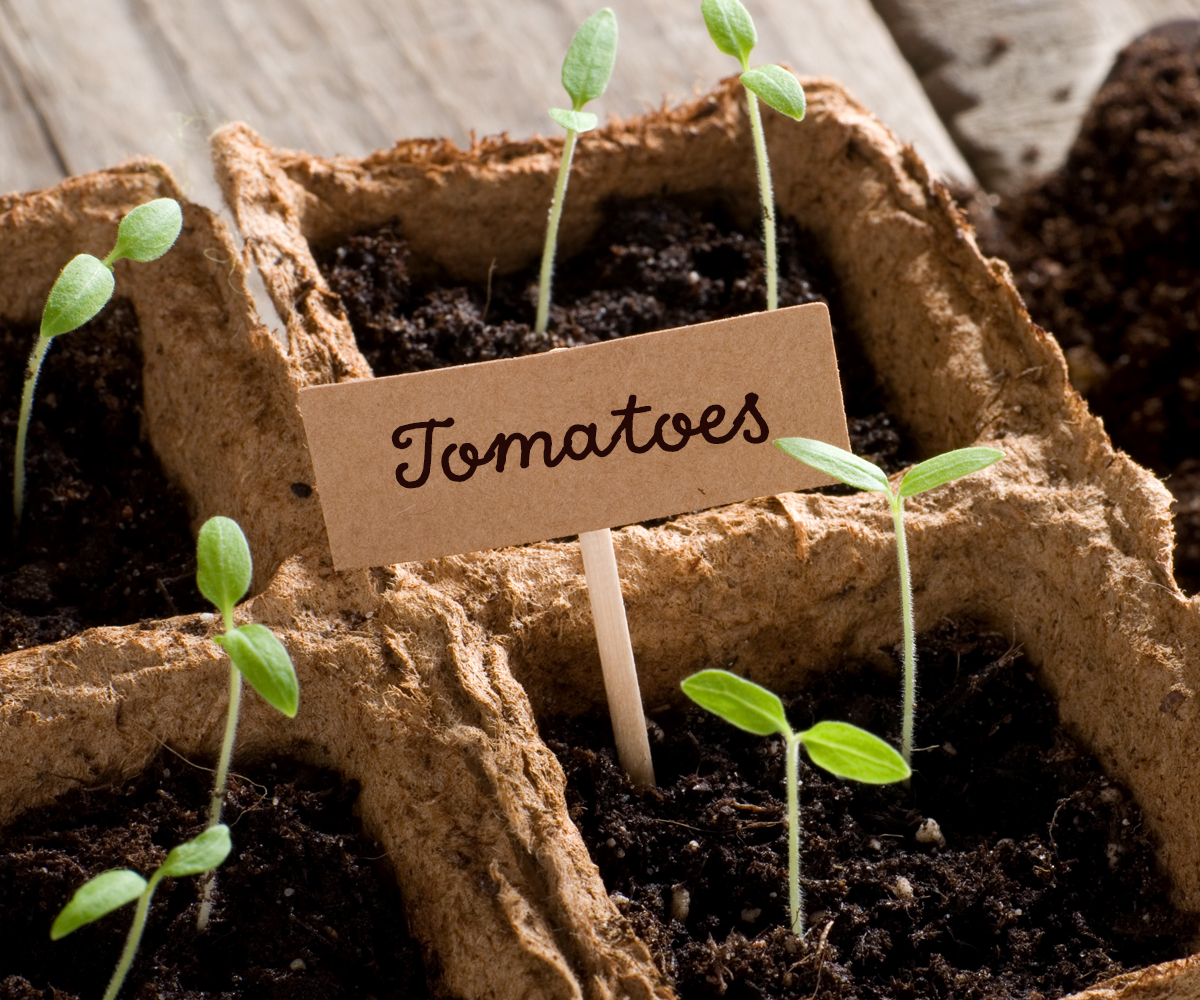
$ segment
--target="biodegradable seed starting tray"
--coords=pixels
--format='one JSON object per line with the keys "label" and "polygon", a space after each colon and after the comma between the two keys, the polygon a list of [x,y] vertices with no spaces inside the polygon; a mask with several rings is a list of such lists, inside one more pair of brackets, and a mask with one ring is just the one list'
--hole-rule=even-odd
{"label": "biodegradable seed starting tray", "polygon": [[[195,526],[217,512],[240,520],[255,554],[257,577],[248,610],[288,645],[301,681],[301,712],[288,722],[248,696],[238,748],[244,759],[284,751],[360,782],[363,829],[386,848],[415,935],[443,992],[460,997],[670,997],[671,990],[608,895],[567,812],[562,769],[538,737],[537,719],[603,705],[600,672],[578,545],[562,541],[343,573],[333,571],[296,400],[301,388],[370,377],[340,301],[323,279],[312,250],[396,220],[417,256],[470,283],[526,266],[539,255],[560,142],[484,140],[465,151],[438,141],[409,141],[361,160],[325,160],[272,148],[244,126],[227,126],[213,138],[218,175],[245,241],[244,259],[210,213],[188,206],[180,247],[141,273],[118,273],[118,288],[137,308],[146,359],[146,432],[165,470],[188,494]],[[1003,264],[983,258],[946,192],[913,154],[833,82],[806,79],[809,114],[802,126],[765,115],[779,210],[815,235],[840,284],[844,309],[893,409],[923,457],[976,443],[1004,448],[1007,461],[908,503],[918,627],[967,616],[1021,643],[1068,727],[1138,799],[1181,909],[1200,911],[1200,823],[1192,784],[1200,762],[1196,691],[1200,613],[1172,583],[1169,496],[1154,477],[1116,451],[1068,384],[1061,352],[1028,318]],[[702,666],[729,666],[786,694],[843,657],[878,661],[901,637],[891,520],[879,497],[788,494],[680,516],[659,527],[632,526],[614,534],[645,706],[679,705],[678,681]],[[206,621],[192,616],[104,629],[0,658],[0,823],[79,784],[133,775],[153,758],[162,740],[187,757],[215,752],[227,673]],[[688,106],[610,125],[580,138],[559,240],[567,256],[598,227],[609,199],[661,194],[719,198],[748,225],[757,217],[757,191],[740,89],[732,81]],[[87,228],[87,246],[105,243],[126,207],[174,189],[160,171],[144,162],[3,203],[0,230],[0,316],[28,321]],[[1196,960],[1186,959],[1092,987],[1080,998],[1192,997],[1200,980]],[[284,327],[273,338],[246,295],[243,261],[258,268]]]}

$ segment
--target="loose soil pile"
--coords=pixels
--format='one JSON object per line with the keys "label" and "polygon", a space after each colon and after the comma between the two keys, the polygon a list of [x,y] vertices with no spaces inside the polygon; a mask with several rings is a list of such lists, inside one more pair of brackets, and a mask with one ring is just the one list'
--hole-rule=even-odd
{"label": "loose soil pile", "polygon": [[1073,383],[1104,422],[1115,444],[1164,477],[1176,500],[1176,579],[1187,593],[1200,591],[1200,325],[1200,24],[1186,21],[1151,33],[1126,47],[1090,108],[1064,167],[1043,182],[999,209],[996,226],[981,225],[982,249],[1008,260],[1033,319],[1056,336],[1066,351]]}
{"label": "loose soil pile", "polygon": [[[411,1000],[429,995],[419,950],[408,935],[399,898],[379,846],[363,836],[351,812],[358,788],[324,772],[287,760],[232,779],[223,819],[231,828],[234,850],[218,872],[211,923],[202,935],[195,930],[200,879],[164,880],[155,895],[143,943],[121,995],[132,1000],[190,1000],[201,996],[235,1000]],[[166,754],[131,786],[84,789],[66,796],[50,810],[24,815],[0,842],[0,942],[0,1000],[73,1000],[100,996],[116,964],[132,914],[132,904],[55,943],[48,936],[53,918],[80,884],[104,870],[130,867],[146,875],[162,863],[169,849],[203,830],[212,774]]]}
{"label": "loose soil pile", "polygon": [[[1165,878],[1155,868],[1154,847],[1127,792],[1106,778],[1097,762],[1056,723],[1052,699],[1036,685],[1030,665],[1003,637],[950,626],[920,640],[922,687],[912,788],[858,786],[801,763],[802,882],[809,933],[801,946],[787,928],[787,845],[783,741],[751,736],[698,709],[658,719],[651,735],[660,787],[642,795],[631,787],[616,764],[608,721],[561,721],[546,727],[547,740],[568,775],[568,806],[611,895],[650,947],[660,969],[682,997],[773,998],[819,996],[829,1000],[1054,999],[1124,970],[1185,955],[1196,923],[1170,909]],[[824,719],[846,720],[899,743],[899,679],[850,668],[826,675],[788,704],[789,719],[798,730]]]}
{"label": "loose soil pile", "polygon": [[[84,328],[56,338],[46,357],[34,402],[27,448],[25,509],[22,529],[14,545],[10,535],[12,482],[6,475],[0,509],[0,653],[55,641],[99,624],[123,624],[201,610],[205,606],[195,586],[194,544],[190,536],[186,498],[167,481],[142,432],[142,359],[136,315],[127,300],[116,300]],[[11,470],[25,367],[37,334],[36,326],[0,326],[0,467]]]}
{"label": "loose soil pile", "polygon": [[[358,236],[317,255],[323,274],[345,304],[358,345],[377,375],[392,375],[541,352],[739,315],[765,309],[765,266],[760,232],[740,230],[718,203],[649,199],[615,204],[606,214],[606,223],[583,251],[557,269],[548,333],[535,335],[537,267],[511,276],[496,276],[488,288],[469,288],[453,282],[413,256],[397,224]],[[834,280],[826,260],[812,238],[789,218],[779,225],[780,306],[825,301],[830,305],[853,450],[891,473],[912,459],[895,422],[888,414],[878,381],[854,348],[853,334],[843,317]]]}

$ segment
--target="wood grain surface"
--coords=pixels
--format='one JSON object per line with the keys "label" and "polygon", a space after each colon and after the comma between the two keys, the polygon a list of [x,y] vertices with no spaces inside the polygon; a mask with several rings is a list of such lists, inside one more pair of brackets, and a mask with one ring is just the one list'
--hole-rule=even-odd
{"label": "wood grain surface", "polygon": [[[594,0],[214,0],[0,0],[0,191],[48,186],[64,176],[115,164],[131,154],[147,153],[168,162],[192,197],[214,207],[220,200],[210,175],[206,135],[224,121],[244,120],[276,144],[323,154],[361,155],[407,136],[446,136],[465,144],[473,130],[480,135],[506,131],[516,136],[557,130],[544,111],[567,102],[558,79],[562,56],[577,25],[597,7]],[[748,0],[761,37],[754,62],[784,61],[798,72],[836,76],[939,170],[965,180],[971,174],[870,0]],[[735,61],[718,53],[707,36],[696,0],[610,0],[620,22],[621,44],[616,71],[607,95],[590,107],[603,114],[626,115],[689,96],[737,69]]]}
{"label": "wood grain surface", "polygon": [[1199,0],[873,0],[981,182],[989,189],[1009,194],[1062,163],[1087,106],[1106,75],[1117,51],[1143,31],[1164,21],[1200,16]]}

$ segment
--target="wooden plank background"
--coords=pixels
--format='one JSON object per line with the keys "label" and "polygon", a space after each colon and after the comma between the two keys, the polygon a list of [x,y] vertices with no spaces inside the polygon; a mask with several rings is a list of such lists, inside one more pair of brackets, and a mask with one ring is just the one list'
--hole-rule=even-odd
{"label": "wooden plank background", "polygon": [[[0,191],[51,185],[64,175],[115,164],[130,154],[147,153],[168,162],[195,199],[215,207],[220,201],[210,176],[206,135],[226,120],[245,120],[276,144],[323,154],[360,155],[411,136],[447,136],[464,144],[473,128],[479,135],[505,131],[515,136],[558,130],[544,110],[567,102],[558,78],[563,54],[578,23],[598,7],[595,0],[101,0],[0,0]],[[835,75],[941,171],[966,180],[969,170],[870,0],[747,0],[760,32],[755,62],[786,61],[798,72]],[[618,16],[621,40],[616,73],[606,96],[591,106],[601,114],[626,115],[689,96],[738,68],[708,40],[697,0],[609,0]]]}
{"label": "wooden plank background", "polygon": [[[143,152],[166,160],[195,199],[216,207],[220,201],[209,168],[206,134],[227,120],[245,120],[276,144],[326,154],[360,155],[408,136],[446,136],[465,144],[471,132],[522,135],[555,130],[544,109],[566,102],[557,78],[562,55],[575,28],[597,0],[114,0],[0,0],[0,191],[30,189]],[[976,176],[988,189],[1007,193],[1061,162],[1084,110],[1119,48],[1142,30],[1168,19],[1200,16],[1200,0],[746,0],[759,26],[758,62],[784,61],[799,72],[835,75],[942,173],[966,182]],[[602,114],[626,115],[703,90],[736,67],[707,40],[697,0],[610,0],[621,25],[621,49],[610,92],[594,106]]]}

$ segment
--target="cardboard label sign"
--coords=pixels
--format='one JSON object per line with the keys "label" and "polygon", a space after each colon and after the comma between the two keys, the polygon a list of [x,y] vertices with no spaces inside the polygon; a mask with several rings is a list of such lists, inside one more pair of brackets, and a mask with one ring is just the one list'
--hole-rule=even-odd
{"label": "cardboard label sign", "polygon": [[804,436],[849,448],[828,312],[824,304],[811,304],[542,354],[301,390],[301,408],[334,562],[339,569],[384,565],[548,539],[829,483],[830,479],[787,456],[770,443],[777,437]]}

